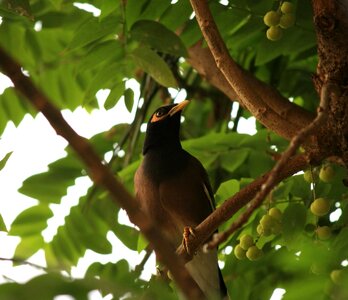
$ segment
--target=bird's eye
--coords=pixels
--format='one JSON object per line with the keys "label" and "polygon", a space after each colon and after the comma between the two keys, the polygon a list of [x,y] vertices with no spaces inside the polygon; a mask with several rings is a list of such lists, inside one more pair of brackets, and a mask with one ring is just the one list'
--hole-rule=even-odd
{"label": "bird's eye", "polygon": [[166,113],[166,111],[162,109],[159,109],[156,113],[155,115],[157,115],[155,116],[159,118],[165,115]]}

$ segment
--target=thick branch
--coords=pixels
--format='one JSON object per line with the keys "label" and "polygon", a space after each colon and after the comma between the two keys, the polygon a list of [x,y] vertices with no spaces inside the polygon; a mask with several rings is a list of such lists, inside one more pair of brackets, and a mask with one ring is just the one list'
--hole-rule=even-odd
{"label": "thick branch", "polygon": [[[191,0],[192,6],[196,14],[196,18],[205,39],[214,58],[217,68],[220,70],[228,84],[219,78],[221,75],[218,70],[214,70],[214,83],[218,82],[225,93],[233,98],[238,98],[241,104],[251,112],[260,122],[273,131],[286,138],[290,139],[297,133],[299,129],[308,124],[311,120],[310,114],[306,113],[300,108],[295,108],[295,105],[285,99],[272,89],[259,81],[252,75],[239,67],[231,57],[224,43],[213,19],[206,0]],[[232,88],[233,92],[228,90]],[[236,97],[233,97],[234,92]]]}
{"label": "thick branch", "polygon": [[[208,240],[219,226],[228,220],[240,209],[249,203],[255,196],[270,175],[270,171],[245,187],[232,197],[228,199],[201,223],[195,228],[195,237],[190,236],[188,245],[191,253],[193,253],[203,244]],[[307,156],[303,154],[289,159],[286,166],[276,175],[275,180],[278,183],[295,173],[305,168],[309,163]],[[178,253],[183,256],[185,260],[190,260],[191,258],[182,246],[177,249]]]}
{"label": "thick branch", "polygon": [[[301,107],[291,102],[280,94],[278,91],[269,85],[261,81],[251,73],[243,69],[244,74],[248,81],[252,90],[256,93],[278,114],[293,126],[299,129],[305,127],[314,119],[314,115]],[[235,91],[230,85],[216,65],[213,57],[209,48],[203,48],[200,41],[188,49],[189,55],[188,61],[198,73],[214,86],[224,93],[229,99],[238,101],[238,97]]]}
{"label": "thick branch", "polygon": [[0,48],[0,67],[5,74],[9,76],[18,91],[23,94],[26,98],[37,110],[42,112],[56,132],[68,141],[70,146],[75,150],[79,157],[87,167],[90,177],[96,184],[105,188],[109,193],[116,205],[119,205],[126,210],[131,221],[140,228],[141,231],[149,241],[153,247],[159,260],[163,262],[171,272],[178,285],[188,299],[204,299],[202,292],[196,283],[191,277],[184,266],[183,260],[174,254],[168,242],[159,231],[153,222],[142,213],[138,207],[135,200],[115,177],[111,172],[109,168],[103,164],[98,156],[87,140],[76,133],[64,119],[60,111],[52,105],[48,98],[35,87],[30,78],[24,76],[19,65]]}
{"label": "thick branch", "polygon": [[312,0],[314,18],[314,22],[318,44],[318,56],[319,60],[317,68],[317,73],[314,79],[316,89],[319,94],[323,86],[328,82],[336,83],[337,89],[337,93],[331,100],[329,104],[328,117],[325,130],[319,137],[319,142],[321,147],[331,154],[342,158],[346,166],[348,166],[348,33],[348,0],[335,0],[331,1],[317,0]]}

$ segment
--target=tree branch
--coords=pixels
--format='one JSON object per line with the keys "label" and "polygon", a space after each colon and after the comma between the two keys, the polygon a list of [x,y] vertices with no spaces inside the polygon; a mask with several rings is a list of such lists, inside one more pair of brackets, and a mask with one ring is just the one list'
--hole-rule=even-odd
{"label": "tree branch", "polygon": [[[260,81],[237,65],[228,52],[215,23],[206,0],[190,0],[193,8],[196,14],[196,18],[205,39],[208,45],[215,62],[209,64],[210,68],[216,64],[217,68],[213,70],[205,69],[205,71],[209,70],[209,78],[215,82],[213,83],[231,98],[238,98],[241,104],[251,112],[260,122],[273,131],[290,140],[300,129],[307,125],[312,120],[311,115],[282,97],[278,92]],[[191,55],[190,62],[197,61],[197,56]],[[199,46],[197,45],[189,50],[196,53]],[[198,68],[203,66],[203,60],[201,60]],[[205,57],[210,57],[206,49]],[[222,80],[221,76],[225,77]]]}
{"label": "tree branch", "polygon": [[[227,200],[219,207],[214,211],[201,223],[195,228],[195,236],[190,236],[188,242],[188,246],[190,250],[190,253],[194,253],[200,246],[207,242],[219,226],[228,220],[239,210],[250,202],[265,183],[267,179],[272,171],[260,177],[245,187],[236,194]],[[287,162],[286,166],[275,175],[275,182],[278,183],[297,172],[308,166],[309,162],[307,155],[301,154],[290,158]],[[187,261],[193,257],[189,256],[182,245],[176,251]]]}
{"label": "tree branch", "polygon": [[204,299],[203,293],[187,271],[181,258],[175,255],[168,242],[160,232],[156,226],[145,214],[141,212],[134,198],[128,192],[122,184],[117,180],[108,167],[103,164],[98,156],[87,140],[76,133],[64,119],[60,111],[52,105],[48,98],[40,91],[36,88],[29,77],[24,76],[21,70],[21,66],[14,61],[1,47],[0,50],[0,66],[2,70],[12,81],[15,87],[37,110],[42,112],[56,132],[68,141],[70,146],[75,150],[79,157],[87,167],[88,173],[93,181],[98,185],[104,187],[109,193],[115,204],[120,206],[126,210],[131,221],[140,228],[141,231],[149,241],[153,247],[159,260],[166,265],[173,275],[174,279],[185,296],[189,299]]}
{"label": "tree branch", "polygon": [[271,171],[270,171],[266,181],[261,187],[252,203],[240,217],[234,222],[231,225],[228,229],[223,232],[217,234],[213,240],[208,245],[208,249],[213,249],[223,242],[240,227],[247,222],[254,211],[261,205],[263,201],[275,186],[278,183],[277,176],[286,165],[291,157],[295,154],[300,145],[304,142],[306,138],[321,126],[327,117],[327,113],[328,105],[331,93],[337,89],[335,85],[331,84],[328,84],[323,86],[320,103],[317,116],[308,126],[304,128],[292,139],[288,148],[282,155],[280,159]]}

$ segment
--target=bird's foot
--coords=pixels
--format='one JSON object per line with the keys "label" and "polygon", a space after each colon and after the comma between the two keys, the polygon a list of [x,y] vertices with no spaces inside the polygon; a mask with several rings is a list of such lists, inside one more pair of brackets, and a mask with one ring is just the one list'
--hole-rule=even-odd
{"label": "bird's foot", "polygon": [[188,226],[186,227],[184,227],[183,235],[183,239],[182,243],[185,250],[189,255],[192,255],[189,246],[189,238],[191,234],[194,238],[195,236],[195,232],[193,228]]}

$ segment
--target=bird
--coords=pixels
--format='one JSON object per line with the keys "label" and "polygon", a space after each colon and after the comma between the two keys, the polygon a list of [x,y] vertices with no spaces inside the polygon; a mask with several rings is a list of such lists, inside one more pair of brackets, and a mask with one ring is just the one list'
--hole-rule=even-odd
{"label": "bird", "polygon": [[[185,235],[187,238],[187,229],[194,235],[193,229],[207,217],[215,209],[214,196],[207,173],[200,161],[182,148],[180,136],[181,113],[190,101],[185,100],[178,104],[172,104],[159,107],[151,116],[148,122],[142,151],[143,159],[134,176],[134,183],[135,197],[141,209],[155,224],[175,249],[183,242],[185,246]],[[221,271],[218,266],[217,249],[208,252],[198,249],[192,259],[185,266],[204,294],[207,299],[228,299],[226,286],[222,277]]]}

